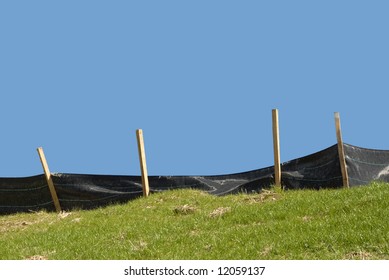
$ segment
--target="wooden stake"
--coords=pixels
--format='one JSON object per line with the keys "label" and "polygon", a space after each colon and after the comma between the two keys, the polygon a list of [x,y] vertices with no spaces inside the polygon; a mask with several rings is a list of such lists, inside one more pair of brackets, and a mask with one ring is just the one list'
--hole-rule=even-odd
{"label": "wooden stake", "polygon": [[343,142],[342,137],[340,120],[340,116],[338,112],[335,112],[335,122],[337,139],[338,151],[342,176],[343,182],[343,186],[347,188],[349,188],[349,182],[347,169],[345,157]]}
{"label": "wooden stake", "polygon": [[149,194],[149,185],[147,168],[146,163],[146,158],[144,144],[143,133],[142,129],[138,129],[136,132],[138,144],[138,148],[140,164],[142,179],[143,194],[146,198]]}
{"label": "wooden stake", "polygon": [[275,180],[275,185],[279,187],[281,186],[281,172],[280,157],[280,153],[279,132],[278,111],[277,109],[273,109],[272,112],[272,117],[273,139],[274,159]]}
{"label": "wooden stake", "polygon": [[44,170],[45,175],[51,195],[52,199],[54,203],[55,208],[58,213],[61,212],[61,209],[59,201],[54,185],[45,156],[42,147],[37,148],[37,149],[40,159],[42,166]]}

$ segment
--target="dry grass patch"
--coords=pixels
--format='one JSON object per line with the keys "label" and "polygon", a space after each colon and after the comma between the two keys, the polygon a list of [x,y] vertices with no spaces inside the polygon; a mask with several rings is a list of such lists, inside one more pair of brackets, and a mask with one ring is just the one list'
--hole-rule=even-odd
{"label": "dry grass patch", "polygon": [[196,211],[196,207],[186,204],[184,205],[178,206],[173,209],[173,212],[176,214],[182,215],[186,215],[194,213]]}
{"label": "dry grass patch", "polygon": [[344,259],[347,260],[373,260],[380,259],[379,257],[369,252],[363,251],[362,250],[353,252],[347,254]]}
{"label": "dry grass patch", "polygon": [[220,207],[212,211],[209,215],[209,217],[213,218],[220,217],[231,211],[231,207]]}
{"label": "dry grass patch", "polygon": [[262,192],[257,195],[253,196],[246,197],[245,196],[244,201],[250,203],[248,204],[258,203],[262,203],[268,201],[275,201],[280,199],[281,198],[281,194],[278,193],[271,190],[263,190]]}
{"label": "dry grass patch", "polygon": [[142,241],[132,242],[130,240],[131,248],[134,251],[141,251],[147,248],[148,244],[147,242],[140,240]]}
{"label": "dry grass patch", "polygon": [[47,256],[35,255],[30,257],[29,257],[25,260],[48,260],[48,257]]}

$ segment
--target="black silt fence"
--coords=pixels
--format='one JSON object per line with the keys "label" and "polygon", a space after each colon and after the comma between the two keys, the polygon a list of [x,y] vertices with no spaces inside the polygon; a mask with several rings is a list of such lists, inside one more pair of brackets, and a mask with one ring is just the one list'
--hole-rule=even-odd
{"label": "black silt fence", "polygon": [[[143,194],[141,176],[96,175],[74,174],[57,173],[52,175],[53,180],[62,210],[81,209],[90,209],[116,203],[123,203],[142,196]],[[274,166],[245,172],[232,174],[209,176],[149,176],[150,192],[154,193],[168,190],[189,188],[202,190],[214,195],[224,195],[228,194],[260,192],[264,188],[270,188],[274,183]],[[313,154],[283,163],[281,167],[282,173],[282,184],[285,189],[305,189],[338,188],[342,187],[342,177],[339,160],[337,144]],[[34,177],[16,178],[0,178],[0,214],[45,210],[54,212],[55,208],[44,175],[32,176]],[[383,150],[372,150],[344,144],[350,186],[364,185],[375,180],[389,182],[389,151]]]}

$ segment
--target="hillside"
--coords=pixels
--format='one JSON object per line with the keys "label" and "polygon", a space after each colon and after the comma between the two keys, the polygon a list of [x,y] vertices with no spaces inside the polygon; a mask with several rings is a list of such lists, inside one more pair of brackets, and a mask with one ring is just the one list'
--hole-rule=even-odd
{"label": "hillside", "polygon": [[75,211],[61,214],[42,212],[4,216],[0,216],[0,259],[7,259],[389,259],[389,184],[372,183],[368,186],[346,189],[312,191],[308,190],[288,191],[267,190],[260,194],[245,194],[217,197],[195,190],[182,190],[168,191],[142,198],[123,204],[87,211]]}

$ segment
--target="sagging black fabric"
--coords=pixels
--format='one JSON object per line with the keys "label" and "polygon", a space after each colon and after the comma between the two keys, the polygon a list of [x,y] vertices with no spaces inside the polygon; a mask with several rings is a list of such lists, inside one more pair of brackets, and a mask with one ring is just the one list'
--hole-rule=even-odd
{"label": "sagging black fabric", "polygon": [[[52,175],[55,187],[62,209],[68,211],[74,209],[90,209],[116,203],[123,203],[139,197],[143,194],[140,176],[95,175],[57,173]],[[229,194],[259,192],[264,188],[270,188],[274,183],[274,166],[245,172],[232,174],[211,176],[149,176],[150,193],[154,193],[168,190],[189,188],[201,190],[214,195],[224,195]],[[286,189],[306,189],[337,188],[342,187],[342,179],[337,144],[313,154],[283,163],[281,167],[282,173],[282,186]],[[44,210],[51,211],[55,210],[44,175],[32,176],[34,177],[16,178],[0,178],[0,214],[8,214],[12,213]],[[375,180],[389,182],[389,150],[372,150],[344,144],[345,154],[350,186],[364,185]]]}

